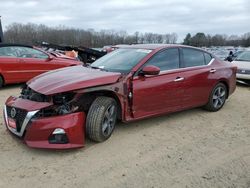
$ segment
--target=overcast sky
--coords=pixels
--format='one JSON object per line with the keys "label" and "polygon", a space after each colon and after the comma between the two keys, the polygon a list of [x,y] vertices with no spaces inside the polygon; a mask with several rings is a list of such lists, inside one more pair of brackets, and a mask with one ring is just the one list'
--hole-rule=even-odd
{"label": "overcast sky", "polygon": [[124,30],[131,34],[136,31],[143,32],[155,32],[161,34],[175,32],[178,34],[180,41],[189,32],[194,35],[197,32],[203,32],[211,34],[219,33],[222,34],[236,34],[240,35],[250,31],[250,0],[81,0],[17,0],[0,0],[0,14],[2,17],[2,24],[4,28],[8,25],[14,22],[25,23],[29,22],[51,26],[65,25],[65,26],[85,29],[92,28],[96,30],[107,29],[113,29],[117,31]]}

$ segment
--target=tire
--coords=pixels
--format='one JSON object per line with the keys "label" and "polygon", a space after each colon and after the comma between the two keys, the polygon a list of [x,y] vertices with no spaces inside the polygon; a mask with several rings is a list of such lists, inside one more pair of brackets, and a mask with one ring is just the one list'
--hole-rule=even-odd
{"label": "tire", "polygon": [[108,139],[111,135],[115,127],[116,122],[117,118],[117,105],[116,101],[112,98],[108,97],[97,97],[92,104],[87,115],[86,126],[86,133],[89,138],[90,139],[96,142],[102,142]]}
{"label": "tire", "polygon": [[225,84],[222,83],[218,83],[213,89],[209,97],[209,101],[208,102],[204,107],[206,110],[210,111],[215,112],[221,109],[225,103],[227,96],[228,92],[226,87]]}
{"label": "tire", "polygon": [[4,82],[2,76],[0,74],[0,88],[3,87]]}

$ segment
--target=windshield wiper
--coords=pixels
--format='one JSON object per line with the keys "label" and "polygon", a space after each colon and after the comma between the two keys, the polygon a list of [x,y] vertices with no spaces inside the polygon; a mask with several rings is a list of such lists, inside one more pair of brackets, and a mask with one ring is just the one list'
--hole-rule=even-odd
{"label": "windshield wiper", "polygon": [[249,60],[239,59],[235,59],[235,61],[247,61]]}
{"label": "windshield wiper", "polygon": [[93,69],[98,69],[99,70],[108,72],[109,71],[101,67],[97,66],[90,65],[89,67]]}
{"label": "windshield wiper", "polygon": [[95,69],[102,69],[100,67],[96,66],[89,65],[91,66],[88,67]]}

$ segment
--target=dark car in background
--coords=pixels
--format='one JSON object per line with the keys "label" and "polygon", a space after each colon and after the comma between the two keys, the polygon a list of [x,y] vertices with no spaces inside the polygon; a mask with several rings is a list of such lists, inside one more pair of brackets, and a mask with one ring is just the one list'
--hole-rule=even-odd
{"label": "dark car in background", "polygon": [[52,53],[46,52],[38,48],[26,45],[12,44],[0,44],[0,87],[7,84],[16,83],[20,83],[25,82],[34,77],[42,73],[52,70],[64,67],[73,66],[82,64],[81,62],[69,57],[59,53]]}

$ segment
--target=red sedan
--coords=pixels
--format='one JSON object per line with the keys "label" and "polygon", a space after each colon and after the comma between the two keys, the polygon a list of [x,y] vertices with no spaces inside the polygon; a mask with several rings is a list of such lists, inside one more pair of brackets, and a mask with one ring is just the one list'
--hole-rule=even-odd
{"label": "red sedan", "polygon": [[70,66],[79,65],[82,63],[72,58],[56,53],[49,53],[41,50],[34,47],[22,45],[10,44],[0,44],[0,87],[6,84],[16,83],[20,83],[25,82],[34,77],[42,73],[52,70],[60,68]]}
{"label": "red sedan", "polygon": [[19,97],[8,97],[4,109],[5,122],[8,130],[22,139],[29,147],[46,148],[56,148],[60,149],[80,147],[84,146],[84,138],[86,134],[92,141],[102,142],[110,137],[115,127],[117,120],[128,122],[197,107],[201,107],[214,112],[222,108],[226,100],[234,91],[236,87],[236,67],[230,63],[221,61],[209,53],[200,49],[181,45],[131,45],[114,51],[100,58],[88,67],[78,66],[52,71],[31,79],[22,90]]}

